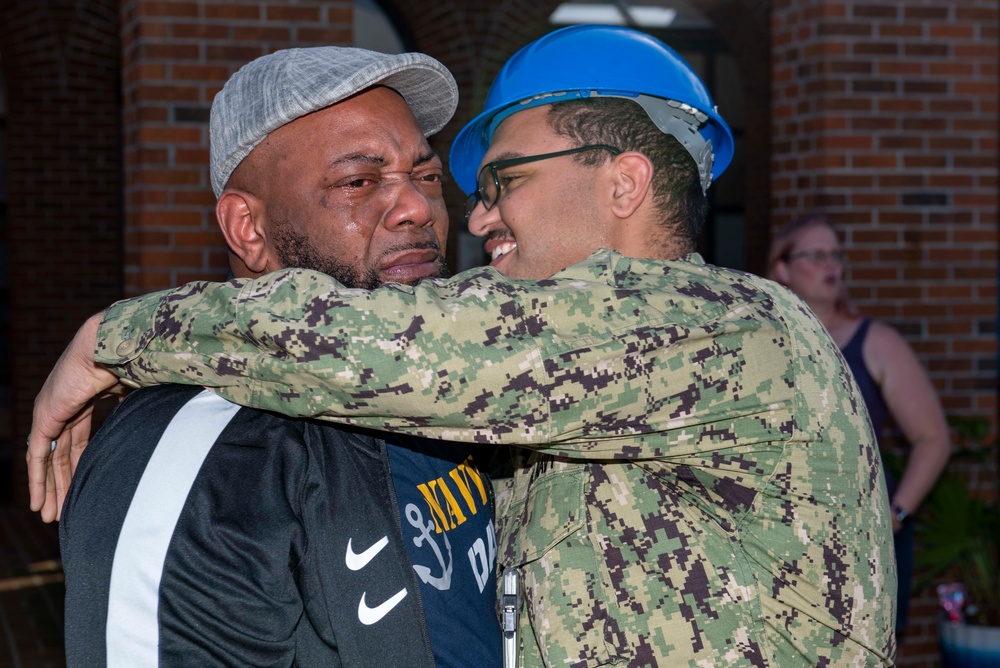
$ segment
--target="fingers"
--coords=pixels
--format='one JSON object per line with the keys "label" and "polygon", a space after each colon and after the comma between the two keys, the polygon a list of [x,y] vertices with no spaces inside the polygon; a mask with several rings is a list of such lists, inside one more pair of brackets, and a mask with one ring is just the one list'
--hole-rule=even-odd
{"label": "fingers", "polygon": [[89,443],[94,405],[92,401],[74,421],[68,431],[68,444],[65,449],[66,455],[65,460],[60,456],[62,442],[56,447],[50,469],[54,470],[55,504],[55,520],[61,520],[61,512],[80,458]]}
{"label": "fingers", "polygon": [[68,431],[59,440],[50,460],[49,473],[47,477],[47,483],[52,492],[46,495],[47,502],[51,502],[52,506],[51,512],[54,519],[58,521],[61,516],[62,505],[69,488],[72,477],[71,456],[71,435]]}
{"label": "fingers", "polygon": [[48,522],[60,520],[62,507],[78,462],[89,442],[94,406],[92,401],[67,425],[56,439],[45,439],[37,435],[44,432],[40,429],[29,438],[29,450],[26,457],[28,462],[29,478],[30,502],[32,510],[41,512],[43,521]]}
{"label": "fingers", "polygon": [[29,477],[30,504],[31,510],[40,512],[44,523],[59,519],[62,503],[71,477],[70,458],[70,437],[68,433],[60,440],[50,440],[46,443],[41,439],[29,438],[29,449],[26,455]]}
{"label": "fingers", "polygon": [[[35,400],[27,456],[30,508],[35,511],[41,511],[43,520],[50,521],[57,519],[81,448],[85,447],[89,438],[90,420],[94,398],[115,386],[118,380],[113,374],[93,362],[96,333],[100,318],[98,314],[87,321],[61,356]],[[74,455],[70,453],[75,440],[78,450]],[[59,442],[54,453],[51,447],[52,441]]]}
{"label": "fingers", "polygon": [[87,411],[73,426],[71,430],[71,444],[69,456],[70,475],[74,474],[81,456],[89,443],[89,438],[91,433],[92,411]]}
{"label": "fingers", "polygon": [[58,515],[58,502],[55,495],[54,472],[51,465],[47,467],[46,478],[46,488],[45,501],[41,511],[41,516],[44,522],[48,523],[57,519]]}
{"label": "fingers", "polygon": [[52,454],[52,439],[46,438],[39,433],[29,435],[26,459],[28,473],[30,508],[34,511],[41,511],[46,501],[46,494],[49,471],[49,465]]}

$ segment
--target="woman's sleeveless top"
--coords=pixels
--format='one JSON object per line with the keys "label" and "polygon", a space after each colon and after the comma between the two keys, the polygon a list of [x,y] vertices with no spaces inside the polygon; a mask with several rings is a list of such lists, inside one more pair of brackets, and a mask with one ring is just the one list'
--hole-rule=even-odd
{"label": "woman's sleeveless top", "polygon": [[862,352],[864,341],[871,323],[871,319],[865,318],[851,339],[841,351],[861,391],[864,402],[868,410],[876,438],[880,438],[883,425],[887,412],[887,408],[879,387],[865,365]]}

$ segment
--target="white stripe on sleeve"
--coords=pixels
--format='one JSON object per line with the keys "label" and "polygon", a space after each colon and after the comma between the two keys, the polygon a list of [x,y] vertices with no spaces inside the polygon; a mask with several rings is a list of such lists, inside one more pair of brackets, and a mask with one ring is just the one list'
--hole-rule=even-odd
{"label": "white stripe on sleeve", "polygon": [[126,516],[117,544],[112,568],[107,625],[107,664],[109,668],[133,668],[158,665],[158,608],[159,586],[168,547],[180,514],[196,477],[208,453],[223,430],[240,408],[206,390],[197,395],[178,411],[164,432],[143,474]]}

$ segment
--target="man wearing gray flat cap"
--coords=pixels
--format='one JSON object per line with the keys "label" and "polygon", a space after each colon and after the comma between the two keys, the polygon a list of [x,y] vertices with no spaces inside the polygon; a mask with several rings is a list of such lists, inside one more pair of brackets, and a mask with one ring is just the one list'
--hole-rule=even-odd
{"label": "man wearing gray flat cap", "polygon": [[[465,446],[288,418],[236,405],[202,389],[168,385],[132,393],[118,407],[82,454],[62,512],[60,535],[66,581],[66,651],[69,666],[471,666],[500,665],[494,567],[496,556],[491,485]],[[211,117],[211,183],[218,198],[216,214],[229,248],[235,278],[256,277],[287,266],[324,271],[349,287],[370,289],[385,283],[408,284],[443,275],[448,219],[442,195],[442,162],[426,141],[450,119],[458,102],[455,81],[441,63],[421,54],[389,55],[351,48],[326,47],[280,51],[251,62],[231,77],[213,103]],[[219,310],[219,322],[240,316]]]}

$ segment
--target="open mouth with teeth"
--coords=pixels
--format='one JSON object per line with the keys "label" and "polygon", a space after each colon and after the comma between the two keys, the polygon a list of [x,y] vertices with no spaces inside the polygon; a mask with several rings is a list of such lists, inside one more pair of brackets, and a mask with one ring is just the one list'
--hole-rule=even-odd
{"label": "open mouth with teeth", "polygon": [[500,244],[493,249],[491,253],[491,260],[495,260],[500,257],[514,250],[517,246],[517,242],[507,242]]}

